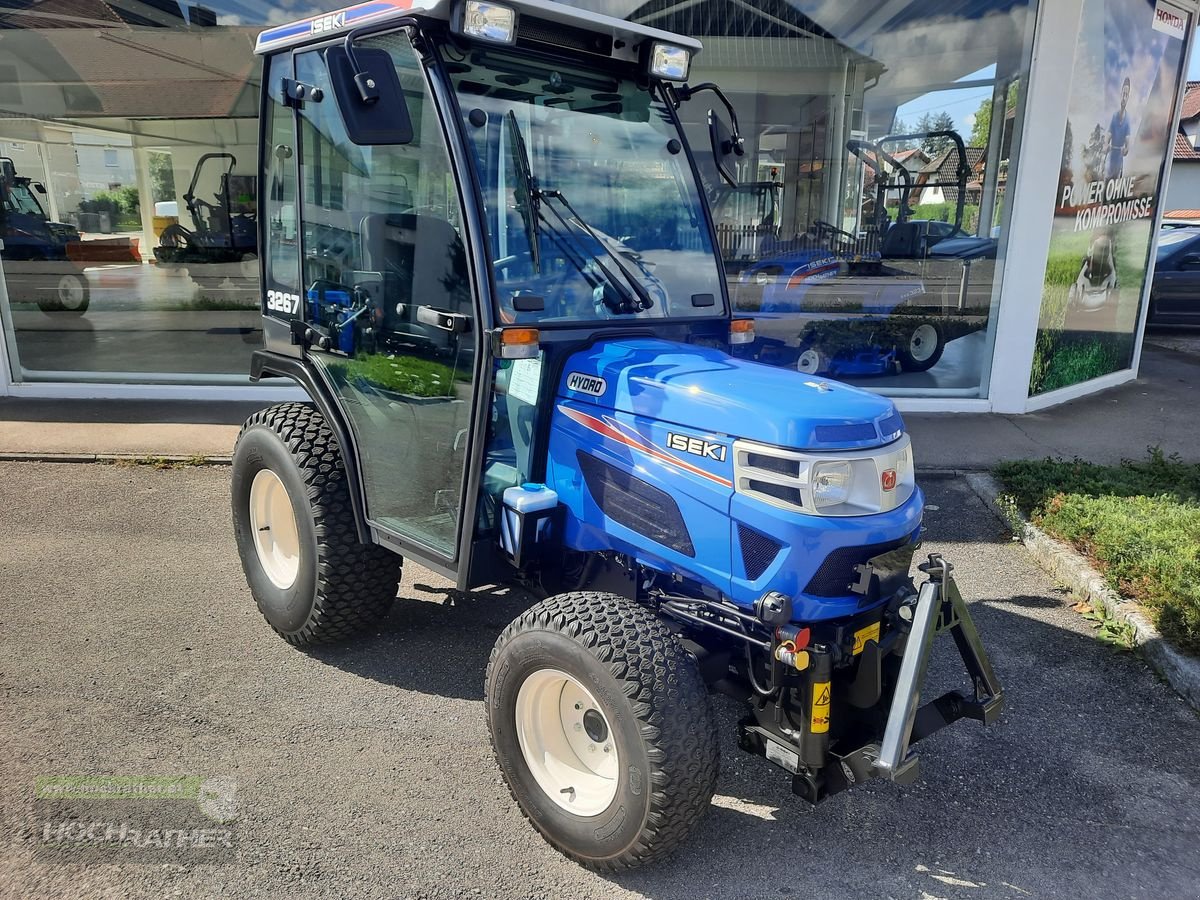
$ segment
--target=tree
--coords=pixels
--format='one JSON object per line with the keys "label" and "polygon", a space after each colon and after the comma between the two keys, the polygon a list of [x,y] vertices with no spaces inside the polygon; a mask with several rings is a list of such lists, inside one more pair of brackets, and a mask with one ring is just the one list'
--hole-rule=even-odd
{"label": "tree", "polygon": [[150,151],[148,160],[151,185],[152,202],[176,200],[176,196],[171,155],[165,152]]}
{"label": "tree", "polygon": [[1061,169],[1070,170],[1072,166],[1074,149],[1073,146],[1073,134],[1070,120],[1068,119],[1066,125]]}
{"label": "tree", "polygon": [[[980,104],[975,115],[969,142],[969,146],[982,147],[986,146],[990,134],[992,107],[992,98],[985,98]],[[1015,109],[1019,90],[1019,80],[1014,80],[1008,87],[1006,98],[1006,114]]]}
{"label": "tree", "polygon": [[[922,142],[916,140],[909,140],[889,144],[887,148],[890,153],[895,153],[905,150],[918,148]],[[896,135],[903,135],[911,133],[916,130],[919,130],[902,119],[896,119],[891,129],[891,134]]]}
{"label": "tree", "polygon": [[[928,112],[923,114],[917,123],[916,131],[920,133],[942,131],[948,131],[952,132],[957,130],[953,118],[949,113],[943,111],[931,116]],[[943,136],[922,138],[920,142],[921,149],[932,159],[939,155],[954,143],[949,137]]]}

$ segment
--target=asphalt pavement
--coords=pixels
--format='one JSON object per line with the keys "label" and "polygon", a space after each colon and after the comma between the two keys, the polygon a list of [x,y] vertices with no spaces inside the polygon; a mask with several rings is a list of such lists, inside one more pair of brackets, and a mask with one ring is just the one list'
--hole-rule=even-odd
{"label": "asphalt pavement", "polygon": [[[0,772],[0,895],[7,897],[639,897],[1176,898],[1200,896],[1200,772],[1196,764],[1200,720],[1134,656],[1102,644],[961,480],[927,480],[928,545],[951,558],[1007,693],[1008,709],[991,729],[963,721],[921,745],[923,778],[911,788],[873,782],[812,808],[791,796],[783,772],[735,748],[736,704],[717,699],[723,767],[712,807],[683,849],[659,866],[605,879],[573,865],[547,846],[523,820],[500,780],[487,740],[481,697],[485,660],[498,633],[530,600],[510,593],[457,598],[441,578],[409,566],[391,617],[356,645],[304,654],[275,637],[259,617],[243,580],[229,528],[228,468],[154,469],[97,464],[0,463],[0,502],[7,536],[0,557]],[[35,798],[35,778],[62,775],[191,776],[214,779],[237,812],[217,849],[114,845],[80,852],[59,828],[63,821],[168,821],[180,800],[72,802]],[[932,672],[937,682],[958,678],[949,640]]]}

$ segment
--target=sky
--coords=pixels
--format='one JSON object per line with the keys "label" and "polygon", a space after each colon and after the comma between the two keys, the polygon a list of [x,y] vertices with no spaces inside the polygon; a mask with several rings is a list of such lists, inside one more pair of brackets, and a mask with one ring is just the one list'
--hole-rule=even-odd
{"label": "sky", "polygon": [[1200,53],[1193,51],[1187,76],[1188,80],[1200,80]]}

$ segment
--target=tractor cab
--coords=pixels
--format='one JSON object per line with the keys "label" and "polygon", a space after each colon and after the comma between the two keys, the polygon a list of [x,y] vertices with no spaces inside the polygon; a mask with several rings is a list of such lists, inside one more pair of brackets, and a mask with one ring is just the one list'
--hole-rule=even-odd
{"label": "tractor cab", "polygon": [[[919,590],[910,575],[924,508],[902,419],[889,399],[732,354],[753,340],[752,323],[731,317],[715,222],[678,115],[679,105],[709,93],[709,150],[726,180],[743,145],[732,106],[716,85],[686,83],[697,41],[547,1],[400,0],[365,4],[266,30],[257,40],[264,62],[258,201],[265,346],[253,356],[252,378],[292,377],[312,400],[262,409],[246,422],[233,455],[232,506],[238,549],[254,599],[273,629],[297,647],[345,638],[379,622],[395,601],[402,558],[421,563],[463,589],[514,585],[542,598],[499,636],[484,685],[490,732],[503,775],[520,807],[554,846],[581,863],[607,872],[645,863],[675,847],[710,801],[716,772],[717,744],[709,688],[748,702],[739,744],[785,768],[798,794],[814,802],[874,775],[907,782],[917,773],[911,742],[965,716],[994,721],[1003,698],[946,561],[932,556]],[[971,697],[952,692],[920,707],[921,683],[933,635],[952,630],[971,677]]]}

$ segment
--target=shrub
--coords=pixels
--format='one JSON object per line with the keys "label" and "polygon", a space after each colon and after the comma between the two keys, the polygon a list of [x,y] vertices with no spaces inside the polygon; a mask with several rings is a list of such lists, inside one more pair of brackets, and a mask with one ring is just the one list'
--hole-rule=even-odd
{"label": "shrub", "polygon": [[996,473],[1023,511],[1040,527],[1084,553],[1096,564],[1114,589],[1143,605],[1164,635],[1182,648],[1200,655],[1200,464],[1189,464],[1152,448],[1147,462],[1124,462],[1118,466],[1100,466],[1080,460],[1009,461],[997,467]]}

